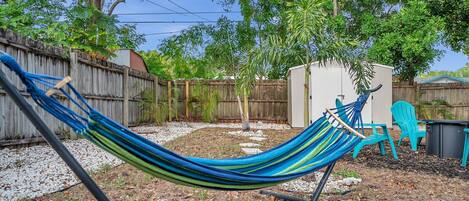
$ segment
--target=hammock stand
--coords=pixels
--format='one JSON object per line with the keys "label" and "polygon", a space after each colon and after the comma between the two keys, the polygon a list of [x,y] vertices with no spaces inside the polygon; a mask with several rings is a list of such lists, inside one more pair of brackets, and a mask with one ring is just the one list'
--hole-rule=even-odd
{"label": "hammock stand", "polygon": [[60,140],[38,115],[32,107],[20,93],[16,87],[8,80],[4,72],[0,68],[0,85],[12,99],[25,115],[42,135],[46,141],[55,151],[70,168],[97,200],[102,201],[107,201],[109,200],[103,192],[89,175],[73,156],[63,144]]}
{"label": "hammock stand", "polygon": [[[106,196],[86,172],[72,155],[55,135],[39,117],[32,107],[20,93],[16,87],[9,81],[4,72],[0,68],[0,84],[15,103],[23,112],[43,136],[45,139],[66,163],[83,183],[96,199],[105,201],[109,200]],[[327,180],[330,175],[335,164],[335,162],[329,164],[317,188],[312,196],[311,200],[318,200],[321,192]],[[342,125],[342,129],[348,130],[350,133],[359,134],[358,132],[354,130],[341,120],[329,110],[327,112]],[[288,200],[302,200],[289,196],[284,196],[279,194],[277,197]],[[261,193],[277,196],[277,193],[270,193],[267,191],[261,191]],[[370,93],[377,90],[382,86],[378,86],[377,88],[367,91]],[[66,84],[69,80],[63,80],[58,83]],[[61,87],[56,85],[56,89]],[[356,135],[362,138],[364,136]]]}
{"label": "hammock stand", "polygon": [[[327,181],[331,174],[336,162],[334,162],[327,166],[327,167],[318,185],[315,190],[311,196],[311,201],[317,201]],[[268,195],[273,196],[280,199],[288,201],[306,201],[303,199],[292,196],[287,195],[280,193],[275,192],[266,190],[260,190],[260,194]],[[359,133],[344,122],[332,112],[328,109],[325,110],[332,116],[346,129],[358,136],[362,138],[366,137]],[[382,84],[379,84],[378,86],[372,89],[368,90],[367,89],[367,93],[372,93],[378,91],[382,86]],[[362,105],[362,109],[363,107],[365,105]]]}

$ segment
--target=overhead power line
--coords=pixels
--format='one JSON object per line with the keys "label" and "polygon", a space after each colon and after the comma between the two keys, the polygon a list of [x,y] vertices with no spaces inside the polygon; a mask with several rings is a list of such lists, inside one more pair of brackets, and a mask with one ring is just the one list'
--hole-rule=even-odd
{"label": "overhead power line", "polygon": [[[120,16],[129,15],[170,15],[187,14],[191,14],[188,12],[147,12],[145,13],[123,13],[113,14],[116,15],[122,15]],[[202,11],[198,12],[193,12],[191,13],[198,14],[229,14],[240,13],[240,11],[232,11],[228,12],[222,11]]]}
{"label": "overhead power line", "polygon": [[151,0],[147,0],[147,2],[148,2],[159,7],[172,12],[178,12],[174,10],[164,6]]}
{"label": "overhead power line", "polygon": [[[219,22],[214,20],[211,20],[207,21],[122,21],[117,23],[134,24],[171,24],[178,23],[185,24],[189,24],[196,23],[194,24],[202,23],[200,24],[207,23],[215,23]],[[240,22],[240,20],[230,20],[233,22]]]}
{"label": "overhead power line", "polygon": [[205,18],[194,13],[183,7],[171,0],[167,0],[167,1],[181,9],[182,9],[187,12],[201,19],[208,21],[210,21],[209,19]]}
{"label": "overhead power line", "polygon": [[143,34],[144,36],[159,35],[163,35],[177,33],[182,32],[182,29],[181,31],[177,31],[165,32],[161,32],[151,33]]}

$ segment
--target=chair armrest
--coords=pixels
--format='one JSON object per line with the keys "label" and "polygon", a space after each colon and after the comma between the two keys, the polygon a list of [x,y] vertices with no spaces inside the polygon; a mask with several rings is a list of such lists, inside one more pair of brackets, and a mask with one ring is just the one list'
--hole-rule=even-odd
{"label": "chair armrest", "polygon": [[363,126],[366,127],[380,127],[384,128],[388,126],[387,125],[383,123],[363,123]]}
{"label": "chair armrest", "polygon": [[427,124],[428,121],[422,120],[417,120],[417,123],[422,124]]}

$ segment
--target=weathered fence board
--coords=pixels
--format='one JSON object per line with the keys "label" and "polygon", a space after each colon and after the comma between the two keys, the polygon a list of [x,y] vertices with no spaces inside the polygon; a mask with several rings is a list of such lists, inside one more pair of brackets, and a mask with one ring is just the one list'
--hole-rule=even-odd
{"label": "weathered fence board", "polygon": [[[23,66],[28,72],[59,76],[63,77],[67,75],[72,75],[72,83],[87,100],[94,107],[105,115],[117,121],[122,123],[124,115],[123,111],[124,93],[124,87],[131,88],[129,91],[129,113],[128,115],[129,125],[134,125],[142,121],[138,104],[141,99],[139,95],[143,90],[148,89],[152,90],[156,87],[154,83],[155,78],[148,74],[130,70],[129,75],[128,86],[123,86],[123,74],[125,67],[94,58],[82,53],[72,53],[67,50],[60,48],[47,46],[39,42],[28,39],[11,32],[0,30],[0,50],[4,51],[16,58],[19,64]],[[4,91],[0,89],[0,146],[7,144],[14,144],[15,141],[25,143],[38,141],[40,135],[29,121],[7,95]],[[60,122],[40,108],[30,99],[28,94],[24,92],[25,88],[17,76],[1,64],[0,67],[23,94],[33,106],[49,127],[61,137],[72,137],[70,130],[65,124]],[[68,101],[63,103],[71,105]]]}
{"label": "weathered fence board", "polygon": [[[250,120],[257,121],[287,122],[287,88],[286,81],[282,80],[265,80],[257,82],[248,99],[249,105],[249,112]],[[236,88],[234,80],[205,80],[203,81],[189,80],[189,98],[194,90],[194,87],[199,83],[208,88],[209,91],[217,92],[219,96],[216,114],[216,119],[220,121],[240,121],[240,113],[237,98]],[[171,94],[178,97],[177,106],[178,119],[185,119],[186,99],[185,92],[186,80],[178,80],[171,85],[173,89]],[[190,111],[190,119],[200,119],[200,117],[192,111]],[[162,91],[167,91],[167,84],[160,82]],[[163,98],[159,100],[167,100],[168,93],[161,93]]]}
{"label": "weathered fence board", "polygon": [[[398,84],[394,83],[393,86],[393,101],[404,100],[409,102],[415,105],[419,103],[416,102],[429,102],[433,100],[439,99],[444,100],[450,105],[452,106],[447,109],[455,116],[456,119],[465,120],[469,120],[469,84],[450,83],[442,84],[430,84],[408,85]],[[420,99],[420,101],[417,101],[419,97]],[[417,95],[421,94],[420,96]]]}

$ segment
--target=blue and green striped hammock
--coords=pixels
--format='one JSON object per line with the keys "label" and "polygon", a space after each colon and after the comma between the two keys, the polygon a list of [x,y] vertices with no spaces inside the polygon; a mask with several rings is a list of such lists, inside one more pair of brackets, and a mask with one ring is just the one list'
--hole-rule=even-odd
{"label": "blue and green striped hammock", "polygon": [[348,126],[340,122],[336,114],[338,109],[331,109],[292,139],[276,147],[262,153],[245,157],[225,159],[211,159],[181,156],[135,133],[118,123],[108,118],[90,106],[74,87],[67,82],[66,88],[58,89],[66,98],[78,108],[80,112],[73,111],[54,96],[46,96],[46,90],[54,87],[63,78],[46,75],[34,74],[24,71],[12,57],[0,52],[0,60],[11,70],[15,72],[26,86],[27,91],[38,105],[61,121],[70,126],[77,134],[142,171],[171,182],[189,186],[223,190],[252,190],[271,186],[295,179],[332,164],[351,150],[361,139],[357,136],[352,134],[351,128],[359,127],[362,123],[360,113],[368,97],[370,92],[360,95],[357,101],[343,106],[342,111],[346,111],[349,118]]}

